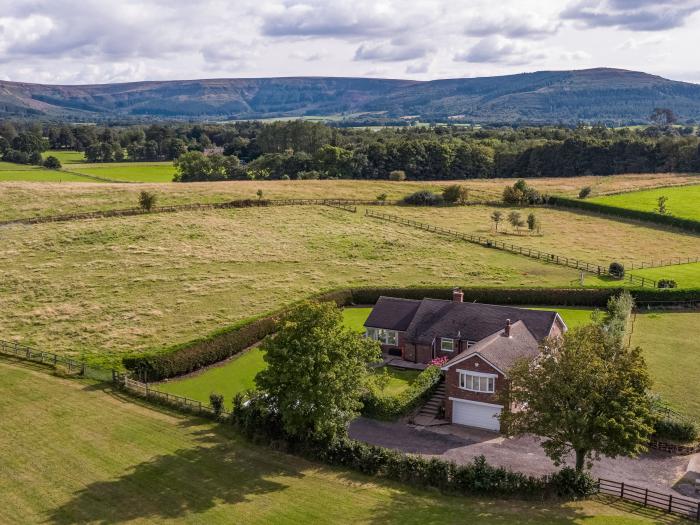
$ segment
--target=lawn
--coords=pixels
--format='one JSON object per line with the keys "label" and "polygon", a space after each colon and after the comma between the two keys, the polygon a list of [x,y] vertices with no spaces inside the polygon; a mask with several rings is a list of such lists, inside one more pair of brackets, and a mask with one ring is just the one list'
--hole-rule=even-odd
{"label": "lawn", "polygon": [[81,164],[86,162],[85,159],[84,152],[79,151],[59,150],[47,150],[41,155],[45,159],[49,156],[56,157],[60,161],[62,165],[75,164]]}
{"label": "lawn", "polygon": [[364,323],[371,312],[372,308],[360,307],[349,307],[343,309],[343,322],[344,326],[358,332],[365,333]]}
{"label": "lawn", "polygon": [[652,212],[656,211],[658,198],[665,195],[668,199],[666,206],[669,214],[678,217],[696,220],[700,220],[700,184],[696,185],[671,188],[663,188],[596,197],[588,199],[593,202],[635,210]]}
{"label": "lawn", "polygon": [[675,265],[637,270],[637,269],[630,271],[631,274],[656,280],[663,279],[671,279],[676,281],[679,288],[700,288],[700,263],[691,263],[689,264]]}
{"label": "lawn", "polygon": [[236,356],[231,359],[180,379],[159,383],[156,388],[161,391],[174,394],[208,403],[210,394],[214,393],[223,394],[228,408],[236,394],[254,388],[254,379],[257,373],[265,368],[264,353],[258,348],[253,348],[240,355]]}
{"label": "lawn", "polygon": [[39,166],[18,164],[0,161],[0,182],[15,182],[22,181],[45,182],[84,182],[88,179],[72,174],[59,172],[54,170],[50,170]]}
{"label": "lawn", "polygon": [[0,406],[3,427],[0,442],[0,522],[66,525],[77,523],[130,524],[172,523],[243,524],[345,523],[390,524],[463,523],[473,521],[485,524],[528,523],[532,525],[573,523],[625,525],[653,523],[662,517],[665,523],[674,523],[676,519],[606,499],[567,503],[449,497],[423,489],[414,489],[331,468],[248,443],[227,427],[142,405],[109,388],[51,376],[45,370],[4,360],[0,358],[0,396],[5,400]]}
{"label": "lawn", "polygon": [[[582,260],[606,267],[615,260],[628,265],[633,262],[637,264],[668,257],[700,257],[700,237],[676,232],[665,231],[661,233],[656,229],[637,224],[626,223],[588,215],[584,215],[556,209],[544,208],[514,210],[510,209],[503,210],[503,220],[497,233],[490,218],[495,209],[487,206],[470,206],[457,208],[436,208],[394,207],[388,212],[426,223],[497,240],[506,243]],[[530,235],[525,228],[517,232],[508,222],[508,216],[511,211],[519,211],[523,220],[532,211],[542,223],[541,235]],[[405,226],[407,231],[413,231],[410,226]]]}
{"label": "lawn", "polygon": [[690,312],[653,312],[637,314],[630,343],[642,347],[654,382],[653,390],[657,392],[677,410],[700,422],[700,345],[698,334],[698,326],[700,326],[700,311]]}
{"label": "lawn", "polygon": [[577,271],[502,252],[440,238],[428,232],[411,231],[395,224],[367,220],[364,216],[331,208],[314,206],[202,211],[7,227],[3,229],[2,268],[0,330],[6,340],[15,338],[43,349],[86,358],[93,362],[117,367],[124,352],[136,352],[182,343],[254,315],[273,310],[321,290],[349,286],[447,286],[566,286],[578,283]]}
{"label": "lawn", "polygon": [[71,171],[116,181],[154,183],[171,183],[176,170],[172,162],[125,162],[123,163],[98,163],[78,165],[69,165],[65,168]]}
{"label": "lawn", "polygon": [[379,390],[379,394],[383,396],[388,396],[395,397],[406,391],[421,372],[417,370],[400,369],[390,366],[386,366],[376,370],[376,372],[380,374],[386,373],[388,379],[383,389]]}

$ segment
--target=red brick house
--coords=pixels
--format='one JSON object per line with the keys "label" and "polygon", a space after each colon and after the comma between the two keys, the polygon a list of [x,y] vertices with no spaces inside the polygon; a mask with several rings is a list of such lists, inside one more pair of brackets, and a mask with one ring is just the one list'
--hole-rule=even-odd
{"label": "red brick house", "polygon": [[442,368],[446,382],[445,417],[454,423],[494,430],[500,430],[498,416],[504,407],[499,400],[499,393],[507,389],[507,370],[519,359],[532,359],[537,356],[540,342],[547,337],[555,337],[566,331],[567,327],[557,312],[532,310],[514,307],[463,302],[462,290],[454,290],[452,301],[431,299],[415,300],[381,297],[365,323],[367,336],[379,341],[385,353],[416,363],[428,363],[436,357],[448,357],[448,361]]}

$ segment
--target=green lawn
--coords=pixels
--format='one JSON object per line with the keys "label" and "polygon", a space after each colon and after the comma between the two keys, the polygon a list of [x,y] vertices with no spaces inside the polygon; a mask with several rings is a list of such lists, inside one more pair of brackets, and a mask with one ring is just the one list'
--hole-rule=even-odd
{"label": "green lawn", "polygon": [[76,174],[40,168],[30,170],[0,170],[0,182],[88,182],[97,182]]}
{"label": "green lawn", "polygon": [[666,206],[669,214],[683,218],[700,220],[700,185],[695,185],[671,188],[662,188],[596,197],[587,200],[593,202],[630,209],[652,212],[656,211],[658,198],[665,195],[668,199]]}
{"label": "green lawn", "polygon": [[357,308],[353,307],[343,308],[343,323],[346,327],[358,332],[365,333],[364,323],[368,317],[372,309],[372,308],[357,307]]}
{"label": "green lawn", "polygon": [[99,164],[99,163],[80,165],[68,165],[66,168],[72,171],[118,181],[135,182],[145,182],[158,183],[171,182],[175,173],[175,168],[172,162],[126,162],[122,163],[109,163]]}
{"label": "green lawn", "polygon": [[588,324],[591,322],[591,314],[593,313],[594,309],[587,307],[573,307],[551,306],[526,306],[525,308],[536,310],[554,310],[558,312],[566,324],[569,329]]}
{"label": "green lawn", "polygon": [[674,408],[700,422],[700,347],[699,329],[700,325],[700,310],[690,312],[654,312],[638,314],[633,327],[632,344],[642,347],[654,382],[653,390],[661,394],[663,398],[672,404]]}
{"label": "green lawn", "polygon": [[86,382],[53,377],[37,366],[19,365],[0,357],[0,396],[4,401],[0,406],[0,473],[0,523],[38,523],[64,525],[80,523],[111,524],[231,524],[288,525],[300,523],[337,524],[459,524],[471,522],[489,525],[510,523],[545,524],[628,525],[653,523],[662,517],[665,523],[676,523],[676,519],[606,499],[569,503],[447,497],[427,489],[415,489],[324,466],[254,445],[235,435],[232,428],[142,405],[116,391]]}
{"label": "green lawn", "polygon": [[236,394],[253,388],[255,375],[267,366],[264,361],[264,353],[258,348],[254,348],[219,365],[210,367],[204,370],[181,379],[173,380],[158,384],[156,388],[161,391],[186,397],[208,403],[210,394],[214,393],[223,394],[228,408]]}
{"label": "green lawn", "polygon": [[388,376],[388,381],[385,386],[380,392],[380,395],[387,396],[397,396],[404,392],[410,386],[420,373],[418,370],[411,370],[399,369],[390,366],[386,366],[377,371],[384,374],[384,370]]}
{"label": "green lawn", "polygon": [[630,271],[631,274],[656,280],[663,279],[671,279],[676,281],[679,288],[700,288],[700,263],[689,263],[691,264],[674,265],[655,268],[650,268]]}
{"label": "green lawn", "polygon": [[59,159],[62,165],[73,164],[77,164],[86,163],[85,159],[84,152],[77,151],[57,150],[48,150],[43,153],[42,156],[45,160],[49,156],[53,156]]}

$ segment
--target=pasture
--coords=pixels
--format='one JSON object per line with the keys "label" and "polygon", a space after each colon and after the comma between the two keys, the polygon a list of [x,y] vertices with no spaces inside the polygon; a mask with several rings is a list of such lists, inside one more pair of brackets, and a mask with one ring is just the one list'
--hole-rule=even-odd
{"label": "pasture", "polygon": [[0,183],[13,182],[86,182],[87,178],[76,175],[48,169],[38,166],[18,164],[0,161]]}
{"label": "pasture", "polygon": [[172,182],[176,170],[172,162],[125,162],[121,163],[98,163],[74,165],[69,165],[64,168],[74,172],[116,181],[127,182],[166,183]]}
{"label": "pasture", "polygon": [[700,263],[692,263],[690,264],[675,265],[653,268],[648,268],[640,270],[632,270],[631,273],[638,276],[656,280],[663,279],[671,279],[676,281],[679,288],[700,288]]}
{"label": "pasture", "polygon": [[362,285],[403,286],[458,285],[471,286],[577,286],[578,271],[466,243],[439,238],[428,232],[413,231],[395,224],[367,220],[364,216],[324,206],[215,210],[4,227],[0,263],[3,267],[1,331],[5,339],[17,338],[27,345],[85,358],[96,364],[118,365],[123,354],[164,347],[194,339],[229,324],[277,308],[325,289]]}
{"label": "pasture", "polygon": [[567,503],[453,497],[369,478],[347,471],[328,467],[248,443],[233,432],[231,428],[144,405],[109,389],[92,383],[51,376],[45,369],[0,358],[0,395],[5,401],[0,407],[3,424],[0,441],[0,523],[43,523],[53,525],[80,523],[116,524],[189,523],[227,524],[358,523],[385,524],[463,523],[467,520],[491,525],[524,521],[532,525],[572,523],[626,525],[653,523],[662,517],[665,523],[682,523],[681,519],[604,498]]}
{"label": "pasture", "polygon": [[629,209],[651,212],[655,212],[657,208],[658,198],[664,196],[668,198],[666,205],[668,214],[678,217],[695,220],[700,220],[700,184],[691,186],[662,188],[596,197],[588,199],[592,202]]}

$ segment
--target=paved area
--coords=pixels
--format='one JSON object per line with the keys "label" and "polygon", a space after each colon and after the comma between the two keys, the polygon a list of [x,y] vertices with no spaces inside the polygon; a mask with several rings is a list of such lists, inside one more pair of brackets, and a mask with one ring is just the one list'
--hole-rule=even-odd
{"label": "paved area", "polygon": [[[536,437],[527,436],[515,438],[506,438],[498,434],[454,425],[447,425],[427,428],[412,426],[404,422],[382,422],[359,417],[350,425],[350,436],[356,439],[409,453],[437,456],[458,463],[469,463],[475,456],[484,455],[490,464],[537,476],[553,472],[557,469],[543,451]],[[654,450],[636,459],[626,458],[603,458],[595,463],[592,472],[593,476],[615,480],[665,493],[672,491],[700,500],[700,494],[696,493],[694,485],[679,480],[697,477],[700,469],[700,455],[690,456],[672,456]],[[568,464],[573,464],[573,457]]]}

